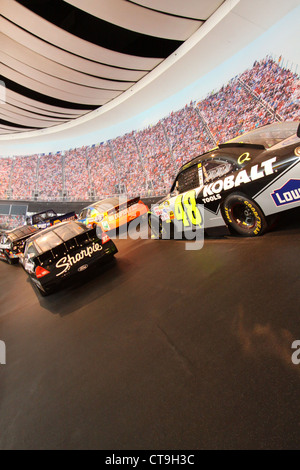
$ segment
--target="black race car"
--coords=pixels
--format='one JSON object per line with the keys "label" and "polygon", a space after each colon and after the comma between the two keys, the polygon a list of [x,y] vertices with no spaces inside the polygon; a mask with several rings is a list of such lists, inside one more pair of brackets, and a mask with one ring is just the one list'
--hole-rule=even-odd
{"label": "black race car", "polygon": [[40,212],[27,217],[26,218],[26,225],[33,225],[39,228],[44,229],[50,226],[55,225],[59,223],[77,219],[77,216],[75,212],[70,212],[62,215],[58,215],[54,210],[50,209],[45,211]]}
{"label": "black race car", "polygon": [[10,264],[15,264],[19,262],[19,258],[23,252],[26,240],[40,230],[35,227],[31,226],[27,226],[23,225],[12,230],[8,230],[1,233],[0,240],[0,260],[6,261]]}
{"label": "black race car", "polygon": [[267,229],[270,222],[277,214],[300,206],[300,121],[290,121],[271,124],[254,130],[233,139],[190,161],[181,168],[174,182],[169,195],[151,207],[149,214],[149,224],[152,229],[152,238],[167,238],[181,231],[187,233],[201,226],[207,232],[221,228],[228,232],[250,237],[262,235]]}
{"label": "black race car", "polygon": [[106,258],[111,257],[118,251],[114,243],[106,234],[102,233],[99,238],[98,233],[96,228],[90,229],[80,222],[74,221],[64,222],[48,228],[28,239],[25,247],[24,254],[20,259],[21,263],[42,295],[46,295],[54,291],[57,286],[69,278],[76,275],[81,275],[86,271],[97,265],[101,261]]}

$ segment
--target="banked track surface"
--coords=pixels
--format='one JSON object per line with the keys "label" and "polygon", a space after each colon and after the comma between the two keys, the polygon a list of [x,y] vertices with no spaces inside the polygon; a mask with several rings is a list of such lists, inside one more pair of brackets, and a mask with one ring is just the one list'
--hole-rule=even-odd
{"label": "banked track surface", "polygon": [[299,398],[300,394],[300,366],[292,363],[292,342],[300,338],[299,309],[300,224],[288,224],[255,240],[234,238],[206,239],[202,251],[186,251],[183,241],[129,240],[115,240],[119,250],[115,262],[100,269],[99,275],[82,283],[70,286],[47,298],[43,298],[35,291],[21,267],[12,267],[0,262],[0,339],[5,342],[7,350],[7,365],[0,365],[0,449],[102,449],[106,450],[153,449],[276,449],[299,448],[300,442]]}

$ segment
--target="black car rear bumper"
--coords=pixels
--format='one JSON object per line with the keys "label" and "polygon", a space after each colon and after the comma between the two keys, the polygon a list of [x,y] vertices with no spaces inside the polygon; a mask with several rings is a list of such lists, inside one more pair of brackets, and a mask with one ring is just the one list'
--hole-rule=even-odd
{"label": "black car rear bumper", "polygon": [[42,292],[46,293],[50,293],[57,289],[63,284],[71,279],[75,281],[75,279],[91,271],[94,271],[100,263],[105,262],[106,259],[113,257],[118,251],[114,243],[111,240],[102,245],[102,250],[95,256],[83,260],[75,266],[66,272],[61,276],[57,276],[55,273],[50,273],[42,278],[38,279],[34,273],[30,275],[32,281]]}

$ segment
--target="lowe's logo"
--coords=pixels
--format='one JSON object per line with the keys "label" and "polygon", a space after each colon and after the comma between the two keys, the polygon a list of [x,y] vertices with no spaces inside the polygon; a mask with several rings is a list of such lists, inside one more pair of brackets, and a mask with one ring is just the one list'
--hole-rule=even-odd
{"label": "lowe's logo", "polygon": [[291,179],[283,185],[280,189],[274,191],[271,195],[276,205],[276,206],[280,206],[298,201],[300,202],[300,180],[298,179]]}

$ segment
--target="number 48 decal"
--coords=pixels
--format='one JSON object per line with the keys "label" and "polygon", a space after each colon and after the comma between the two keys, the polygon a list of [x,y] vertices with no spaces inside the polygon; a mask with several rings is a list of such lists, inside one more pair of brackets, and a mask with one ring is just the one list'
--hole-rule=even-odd
{"label": "number 48 decal", "polygon": [[195,191],[190,191],[186,193],[177,197],[175,202],[175,206],[174,210],[176,219],[183,222],[184,227],[197,226],[202,226],[202,216],[196,203],[196,195]]}

